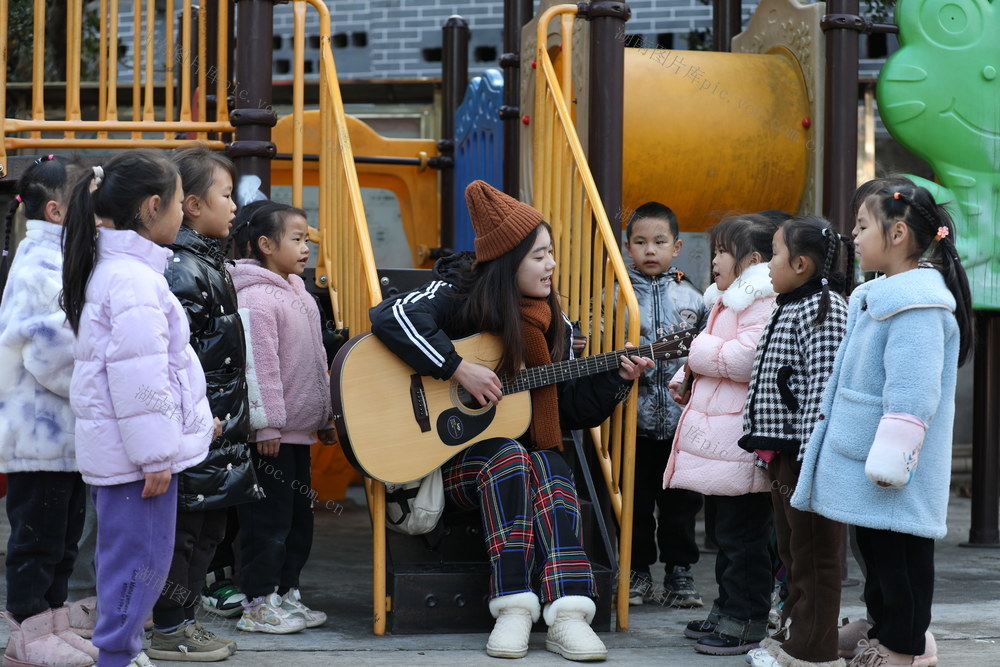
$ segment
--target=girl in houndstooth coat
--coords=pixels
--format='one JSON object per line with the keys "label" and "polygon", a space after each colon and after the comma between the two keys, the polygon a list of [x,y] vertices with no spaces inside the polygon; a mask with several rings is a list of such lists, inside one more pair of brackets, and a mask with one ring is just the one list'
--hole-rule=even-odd
{"label": "girl in houndstooth coat", "polygon": [[742,447],[766,461],[779,555],[789,574],[789,595],[782,609],[783,629],[751,653],[752,665],[766,667],[780,665],[837,667],[844,664],[838,655],[837,622],[840,606],[842,524],[824,517],[792,508],[789,501],[798,479],[802,453],[820,416],[821,399],[840,343],[846,333],[847,305],[839,293],[843,287],[843,276],[830,274],[837,265],[841,238],[825,220],[809,216],[787,220],[774,235],[770,274],[778,305],[765,328],[758,347],[744,413]]}

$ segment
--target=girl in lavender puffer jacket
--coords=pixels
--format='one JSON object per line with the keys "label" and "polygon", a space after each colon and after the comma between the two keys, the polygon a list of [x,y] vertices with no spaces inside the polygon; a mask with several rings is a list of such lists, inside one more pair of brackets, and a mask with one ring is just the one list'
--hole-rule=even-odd
{"label": "girl in lavender puffer jacket", "polygon": [[[753,649],[766,635],[772,585],[771,560],[768,552],[772,512],[766,471],[755,466],[755,456],[737,445],[742,434],[743,412],[758,342],[776,302],[767,264],[772,255],[772,239],[778,223],[758,214],[728,218],[710,230],[715,254],[712,265],[715,282],[704,295],[711,309],[705,329],[692,343],[687,364],[669,385],[672,397],[686,406],[681,415],[664,478],[664,487],[701,491],[715,507],[715,540],[719,547],[716,568],[719,593],[707,620],[690,622],[684,635],[697,639],[696,652],[717,655],[738,655]],[[685,372],[694,374],[690,394],[677,396]]]}
{"label": "girl in lavender puffer jacket", "polygon": [[[173,550],[177,504],[176,474],[204,459],[217,426],[209,409],[203,370],[189,342],[190,334],[186,315],[162,274],[172,251],[158,246],[173,242],[182,220],[182,186],[175,166],[158,152],[137,149],[119,153],[102,167],[95,167],[73,188],[64,222],[63,307],[76,338],[70,400],[76,419],[76,460],[85,481],[92,485],[98,524],[96,563],[98,616],[93,635],[101,666],[118,667],[135,663],[140,652],[143,626],[165,582]],[[95,215],[106,223],[95,237]]]}
{"label": "girl in lavender puffer jacket", "polygon": [[241,258],[231,270],[247,335],[247,375],[252,443],[251,454],[265,498],[261,502],[239,505],[242,561],[242,586],[247,599],[237,630],[283,634],[324,624],[327,614],[309,609],[300,601],[299,577],[311,549],[313,530],[312,502],[317,494],[311,489],[310,446],[318,437],[327,444],[335,441],[331,421],[332,411],[318,306],[300,276],[308,258],[308,227],[303,210],[272,202],[259,200],[240,209],[233,227],[235,247]]}

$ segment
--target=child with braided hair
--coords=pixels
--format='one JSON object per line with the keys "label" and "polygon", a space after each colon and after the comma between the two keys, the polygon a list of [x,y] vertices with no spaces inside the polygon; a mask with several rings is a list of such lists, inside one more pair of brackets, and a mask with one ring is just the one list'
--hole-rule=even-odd
{"label": "child with braided hair", "polygon": [[841,294],[845,277],[837,272],[842,237],[824,219],[807,216],[790,218],[774,233],[770,274],[778,304],[764,330],[757,351],[743,418],[743,435],[739,443],[742,448],[756,453],[768,472],[779,555],[789,574],[789,594],[782,609],[782,629],[750,653],[751,664],[760,667],[821,665],[827,667],[839,666],[837,622],[840,606],[842,523],[790,507],[790,496],[797,483],[801,460],[814,427],[822,418],[819,413],[821,399],[846,327],[847,305]]}
{"label": "child with braided hair", "polygon": [[20,189],[6,218],[3,254],[6,263],[14,214],[23,205],[27,220],[25,236],[10,267],[0,307],[0,471],[8,474],[7,513],[12,527],[6,560],[7,595],[5,616],[12,633],[4,655],[4,664],[60,665],[75,667],[93,664],[98,655],[94,645],[69,631],[68,583],[77,555],[77,543],[84,525],[86,488],[76,463],[75,422],[69,399],[73,362],[73,333],[59,304],[63,261],[61,239],[70,186],[85,167],[63,157],[50,155],[39,158],[20,178]]}
{"label": "child with braided hair", "polygon": [[856,526],[857,542],[866,567],[865,600],[873,626],[859,643],[851,666],[916,665],[926,667],[937,664],[935,645],[929,627],[934,583],[934,541],[946,534],[957,368],[967,360],[972,347],[972,311],[968,282],[954,243],[954,227],[948,214],[924,188],[895,181],[874,186],[859,207],[853,235],[862,270],[883,272],[884,277],[861,284],[852,294],[845,337],[839,349],[808,446],[791,504],[795,508]]}

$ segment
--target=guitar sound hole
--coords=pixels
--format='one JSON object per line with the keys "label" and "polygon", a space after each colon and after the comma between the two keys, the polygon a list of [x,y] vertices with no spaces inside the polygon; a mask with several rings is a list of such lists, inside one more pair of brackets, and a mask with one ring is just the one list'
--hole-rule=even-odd
{"label": "guitar sound hole", "polygon": [[465,388],[459,385],[457,388],[457,397],[459,401],[463,406],[472,410],[477,410],[483,407],[476,398],[469,393]]}

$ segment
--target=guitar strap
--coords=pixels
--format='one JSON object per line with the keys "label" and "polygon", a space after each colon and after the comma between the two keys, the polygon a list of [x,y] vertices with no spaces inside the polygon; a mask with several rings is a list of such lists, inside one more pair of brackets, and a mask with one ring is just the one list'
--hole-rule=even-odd
{"label": "guitar strap", "polygon": [[[555,385],[548,385],[531,390],[530,394],[532,410],[532,418],[529,432],[532,443],[538,449],[562,448],[562,435],[559,421],[558,404],[558,393]],[[525,366],[532,367],[552,363],[545,334],[551,323],[551,312],[548,302],[543,299],[521,298],[522,331],[525,343]]]}

